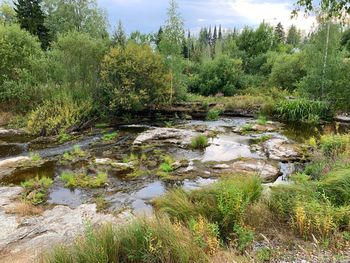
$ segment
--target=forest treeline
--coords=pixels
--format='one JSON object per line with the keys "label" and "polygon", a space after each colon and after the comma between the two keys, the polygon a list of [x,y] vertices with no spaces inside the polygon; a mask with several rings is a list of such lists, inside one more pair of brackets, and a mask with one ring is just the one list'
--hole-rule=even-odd
{"label": "forest treeline", "polygon": [[199,35],[185,29],[176,1],[171,0],[165,22],[155,34],[146,34],[136,31],[126,35],[121,21],[117,24],[113,33],[109,35],[107,15],[98,5],[96,0],[81,1],[63,0],[17,0],[14,4],[4,1],[0,7],[0,100],[3,110],[12,111],[18,116],[13,125],[25,125],[32,133],[57,134],[77,123],[91,119],[122,115],[187,99],[189,94],[198,94],[206,96],[230,96],[254,93],[263,94],[268,90],[294,96],[312,104],[323,103],[337,111],[347,111],[350,107],[350,28],[327,15],[318,14],[318,25],[307,35],[301,33],[297,27],[284,28],[280,22],[275,28],[264,21],[256,28],[246,27],[241,30],[225,28],[219,24],[200,29]]}

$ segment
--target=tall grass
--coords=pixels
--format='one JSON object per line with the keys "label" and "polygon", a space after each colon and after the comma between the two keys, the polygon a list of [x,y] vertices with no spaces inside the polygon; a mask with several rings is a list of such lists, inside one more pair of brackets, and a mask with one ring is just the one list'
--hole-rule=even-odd
{"label": "tall grass", "polygon": [[136,262],[145,263],[208,262],[208,257],[206,251],[206,246],[200,246],[189,229],[178,223],[173,225],[166,215],[149,219],[143,218],[137,219],[128,225],[115,228],[109,225],[97,230],[87,229],[84,237],[79,238],[75,241],[74,245],[57,247],[45,258],[44,262],[51,263],[73,263],[84,262],[95,263],[108,262],[121,263]]}
{"label": "tall grass", "polygon": [[301,98],[302,99],[288,100],[281,100],[275,107],[275,113],[278,117],[288,121],[295,122],[317,123],[321,120],[328,120],[333,117],[333,113],[329,104],[325,102],[309,100]]}

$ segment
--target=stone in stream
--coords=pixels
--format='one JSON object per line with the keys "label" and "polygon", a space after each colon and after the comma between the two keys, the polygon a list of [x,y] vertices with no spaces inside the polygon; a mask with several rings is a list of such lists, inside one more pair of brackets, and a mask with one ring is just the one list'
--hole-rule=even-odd
{"label": "stone in stream", "polygon": [[141,133],[134,141],[133,145],[141,145],[147,142],[156,142],[158,141],[162,143],[173,144],[178,145],[181,147],[186,147],[191,143],[191,139],[196,136],[200,134],[196,132],[188,130],[172,128],[154,128],[152,129],[151,129]]}
{"label": "stone in stream", "polygon": [[35,262],[43,251],[51,248],[56,244],[66,244],[74,239],[78,235],[83,233],[87,223],[97,226],[107,223],[115,223],[119,224],[124,223],[133,218],[130,212],[124,212],[115,217],[111,215],[96,213],[96,204],[84,204],[75,209],[60,205],[45,211],[42,215],[30,217],[19,217],[13,214],[5,213],[10,210],[14,198],[15,200],[24,190],[20,187],[0,187],[0,253],[2,262],[19,262],[24,263],[31,262]]}
{"label": "stone in stream", "polygon": [[23,135],[28,134],[23,130],[8,129],[0,128],[0,136],[4,136],[8,137],[13,136]]}
{"label": "stone in stream", "polygon": [[217,164],[212,167],[216,173],[227,173],[240,175],[249,174],[257,174],[261,178],[263,182],[274,182],[281,174],[279,169],[273,162],[264,160],[254,159],[245,159],[247,160],[242,160],[229,163]]}
{"label": "stone in stream", "polygon": [[98,165],[102,165],[109,166],[113,167],[113,170],[117,172],[127,172],[132,171],[135,169],[132,163],[123,163],[117,162],[109,158],[96,158],[95,160],[95,164]]}
{"label": "stone in stream", "polygon": [[300,148],[295,144],[285,139],[279,138],[273,138],[268,140],[263,143],[263,149],[269,159],[281,161],[297,161],[303,158],[303,154],[301,152]]}

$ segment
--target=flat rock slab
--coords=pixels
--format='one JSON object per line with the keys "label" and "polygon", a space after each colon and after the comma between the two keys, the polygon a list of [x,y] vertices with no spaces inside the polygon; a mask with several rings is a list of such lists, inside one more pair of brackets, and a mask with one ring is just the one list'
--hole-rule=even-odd
{"label": "flat rock slab", "polygon": [[243,160],[230,163],[226,163],[214,165],[213,167],[217,172],[222,173],[228,173],[240,175],[245,174],[256,174],[261,178],[263,182],[274,182],[281,174],[281,173],[278,167],[270,161],[254,159],[246,159],[248,160]]}
{"label": "flat rock slab", "polygon": [[191,139],[196,136],[200,134],[196,132],[188,130],[171,128],[153,128],[142,133],[135,139],[133,144],[136,145],[141,145],[147,142],[158,142],[178,145],[182,147],[186,147],[191,143]]}
{"label": "flat rock slab", "polygon": [[284,161],[297,161],[303,158],[303,156],[298,146],[295,144],[285,139],[279,138],[272,138],[263,143],[263,149],[269,159],[273,160]]}
{"label": "flat rock slab", "polygon": [[7,129],[1,128],[0,128],[0,136],[8,136],[23,135],[28,134],[23,130]]}
{"label": "flat rock slab", "polygon": [[35,262],[43,251],[51,248],[56,244],[66,244],[74,239],[77,235],[82,234],[88,223],[92,225],[99,225],[107,223],[123,223],[131,219],[132,215],[128,212],[123,213],[116,217],[111,215],[96,213],[96,204],[84,204],[75,209],[64,206],[57,206],[50,210],[46,210],[42,215],[31,217],[22,217],[20,218],[15,215],[6,213],[6,210],[10,205],[12,199],[17,197],[23,190],[19,187],[0,187],[0,224],[1,228],[0,239],[0,253],[2,262]]}
{"label": "flat rock slab", "polygon": [[339,115],[335,117],[334,120],[339,122],[350,123],[350,116],[343,115]]}

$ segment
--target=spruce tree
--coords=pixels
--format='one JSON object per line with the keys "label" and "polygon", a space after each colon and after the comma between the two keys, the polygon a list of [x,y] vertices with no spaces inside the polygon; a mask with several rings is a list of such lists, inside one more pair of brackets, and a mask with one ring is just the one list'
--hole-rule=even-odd
{"label": "spruce tree", "polygon": [[118,45],[124,47],[125,47],[126,43],[126,35],[121,20],[119,20],[117,28],[112,38],[113,45]]}
{"label": "spruce tree", "polygon": [[300,31],[296,28],[297,27],[293,25],[289,28],[286,40],[286,43],[291,45],[296,46],[300,44],[301,40],[301,36]]}
{"label": "spruce tree", "polygon": [[163,33],[163,29],[164,28],[160,27],[157,34],[156,33],[156,37],[155,42],[158,48],[159,50],[160,48],[160,44],[162,37]]}
{"label": "spruce tree", "polygon": [[215,24],[214,31],[212,38],[213,44],[215,46],[217,39],[217,28]]}
{"label": "spruce tree", "polygon": [[277,43],[284,43],[285,41],[285,32],[283,27],[281,23],[282,22],[279,22],[276,27],[275,30],[275,36]]}
{"label": "spruce tree", "polygon": [[221,25],[219,25],[219,29],[218,38],[220,40],[222,40],[222,29]]}
{"label": "spruce tree", "polygon": [[50,36],[48,28],[44,24],[45,20],[45,16],[41,8],[41,0],[18,0],[14,3],[15,7],[16,16],[19,22],[21,27],[39,38],[41,45],[43,49],[48,49],[50,42]]}

